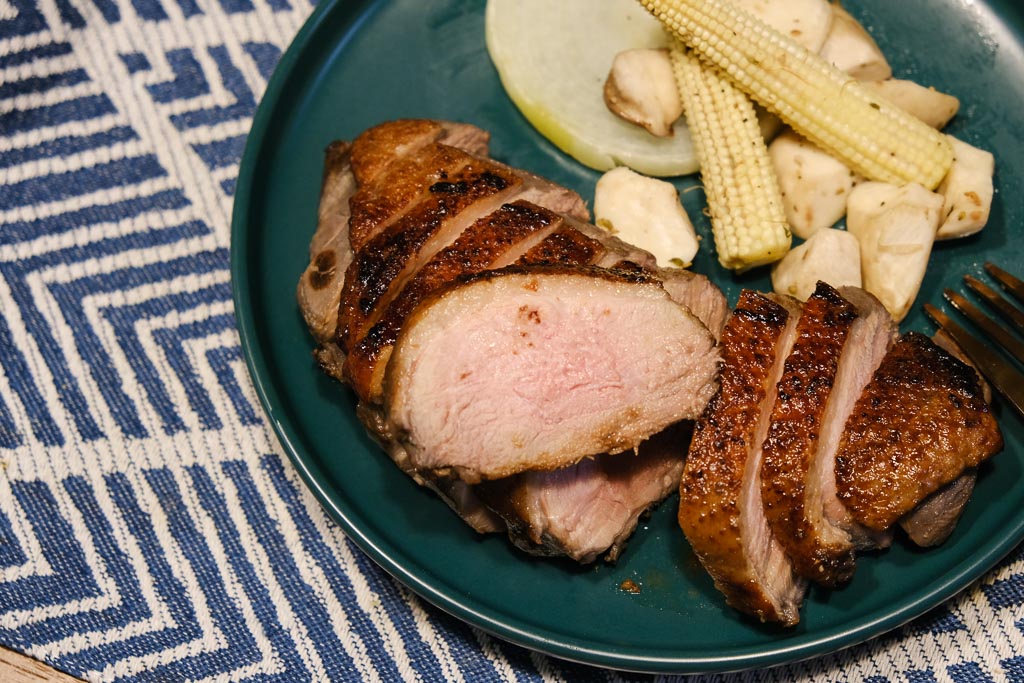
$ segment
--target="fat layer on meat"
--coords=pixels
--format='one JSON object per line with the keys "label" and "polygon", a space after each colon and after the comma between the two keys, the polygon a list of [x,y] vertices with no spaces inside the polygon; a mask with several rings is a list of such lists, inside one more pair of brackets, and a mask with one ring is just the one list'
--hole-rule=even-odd
{"label": "fat layer on meat", "polygon": [[678,519],[690,545],[730,605],[761,620],[794,624],[799,621],[799,609],[807,583],[795,574],[784,548],[775,538],[765,518],[761,494],[761,446],[768,429],[768,420],[784,361],[793,342],[800,304],[789,297],[768,297],[748,290],[741,293],[736,307],[723,328],[721,344],[723,358],[718,390],[697,422],[681,480]]}
{"label": "fat layer on meat", "polygon": [[793,560],[797,573],[828,587],[848,582],[854,570],[856,545],[873,546],[870,535],[859,529],[836,496],[834,458],[840,434],[854,403],[895,337],[895,324],[882,306],[868,294],[852,288],[845,293],[860,304],[856,305],[826,283],[820,283],[805,304],[797,329],[798,333],[781,378],[764,447],[762,471],[762,493],[767,517],[772,529]]}

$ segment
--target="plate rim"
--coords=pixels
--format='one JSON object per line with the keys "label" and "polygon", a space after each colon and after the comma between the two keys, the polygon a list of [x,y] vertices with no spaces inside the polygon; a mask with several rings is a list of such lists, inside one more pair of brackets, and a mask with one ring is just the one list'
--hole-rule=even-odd
{"label": "plate rim", "polygon": [[719,656],[651,656],[578,645],[546,629],[543,634],[473,606],[474,600],[426,580],[410,569],[388,546],[393,545],[365,530],[355,519],[357,511],[350,510],[327,491],[318,474],[319,466],[293,439],[294,427],[278,402],[273,378],[265,369],[267,363],[251,300],[252,283],[247,265],[254,247],[248,238],[252,194],[271,124],[282,108],[281,95],[313,42],[340,10],[352,16],[343,22],[346,40],[375,8],[389,0],[321,0],[291,41],[274,70],[256,110],[241,159],[231,217],[229,261],[233,307],[244,362],[265,415],[282,448],[307,488],[351,540],[380,567],[426,600],[455,617],[509,642],[577,663],[639,673],[682,674],[721,673],[788,664],[839,652],[891,631],[960,593],[1012,551],[1024,536],[1024,515],[1020,515],[1001,541],[987,545],[987,551],[965,558],[914,600],[902,603],[898,609],[870,612],[852,625],[828,630],[825,634],[777,640],[779,647],[752,646]]}

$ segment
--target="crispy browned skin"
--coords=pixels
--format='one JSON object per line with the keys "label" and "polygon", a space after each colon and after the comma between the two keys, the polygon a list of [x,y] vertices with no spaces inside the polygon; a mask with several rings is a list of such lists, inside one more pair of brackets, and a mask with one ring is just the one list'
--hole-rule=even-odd
{"label": "crispy browned skin", "polygon": [[382,171],[391,166],[397,156],[404,156],[422,148],[429,143],[437,141],[443,134],[445,126],[441,122],[423,119],[403,119],[392,121],[385,125],[370,127],[353,140],[352,168],[359,186],[365,186],[371,183]]}
{"label": "crispy browned skin", "polygon": [[353,251],[359,251],[374,237],[400,217],[412,206],[429,198],[429,187],[462,170],[470,158],[460,151],[446,145],[431,142],[400,157],[395,157],[390,165],[379,170],[373,182],[360,186],[352,201],[352,217],[350,223],[350,241]]}
{"label": "crispy browned skin", "polygon": [[819,433],[845,341],[857,314],[856,309],[833,289],[821,283],[806,303],[797,328],[798,337],[787,360],[771,415],[771,422],[765,443],[762,470],[762,493],[766,516],[774,533],[790,555],[798,573],[823,585],[835,585],[849,579],[855,564],[854,549],[848,544],[834,546],[826,543],[814,525],[821,513],[820,502],[810,499],[807,494]]}
{"label": "crispy browned skin", "polygon": [[445,242],[443,232],[453,224],[470,223],[475,219],[467,219],[466,212],[486,198],[506,194],[522,181],[506,169],[483,161],[475,161],[429,186],[426,197],[357,251],[346,275],[339,312],[339,338],[342,348],[348,350],[354,347],[376,320],[374,313],[390,300],[388,295],[400,289],[414,261],[432,256],[423,252],[431,240]]}
{"label": "crispy browned skin", "polygon": [[563,225],[542,241],[528,250],[514,263],[518,265],[548,265],[562,263],[576,265],[585,265],[592,264],[607,252],[601,243],[585,235],[570,225]]}
{"label": "crispy browned skin", "polygon": [[1000,450],[1003,444],[1001,433],[978,384],[974,371],[938,347],[924,335],[912,332],[901,337],[886,356],[859,400],[844,430],[836,460],[838,495],[859,523],[876,530],[886,529],[935,491]]}
{"label": "crispy browned skin", "polygon": [[379,401],[383,366],[408,315],[427,295],[457,278],[475,274],[490,268],[512,248],[534,234],[545,235],[562,223],[562,219],[555,213],[529,203],[520,201],[504,205],[494,212],[480,219],[464,231],[455,242],[435,255],[406,285],[401,295],[393,300],[378,321],[350,352],[345,365],[346,377],[363,400]]}
{"label": "crispy browned skin", "polygon": [[[743,292],[722,333],[721,346],[723,361],[719,377],[719,388],[696,425],[680,486],[679,523],[691,546],[730,605],[762,620],[795,624],[799,619],[799,605],[803,590],[786,565],[781,572],[772,572],[761,553],[750,553],[758,532],[751,520],[758,520],[766,530],[761,510],[744,510],[744,505],[760,506],[758,487],[748,487],[748,495],[744,497],[744,478],[757,475],[746,468],[764,430],[764,412],[773,390],[773,367],[776,373],[786,344],[782,339],[791,315],[785,307],[749,290]],[[770,545],[770,537],[760,540]]]}

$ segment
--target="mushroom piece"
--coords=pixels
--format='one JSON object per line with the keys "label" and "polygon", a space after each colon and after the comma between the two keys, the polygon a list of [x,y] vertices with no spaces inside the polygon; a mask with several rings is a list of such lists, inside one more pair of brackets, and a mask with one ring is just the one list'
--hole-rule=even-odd
{"label": "mushroom piece", "polygon": [[615,57],[604,88],[604,100],[609,110],[620,118],[643,127],[655,136],[664,137],[673,135],[672,124],[684,113],[667,48],[637,48],[618,53]]}

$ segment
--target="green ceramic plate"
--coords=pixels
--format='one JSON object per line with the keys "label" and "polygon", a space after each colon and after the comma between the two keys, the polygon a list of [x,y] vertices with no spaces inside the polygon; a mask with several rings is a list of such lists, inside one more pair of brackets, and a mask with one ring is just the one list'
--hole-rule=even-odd
{"label": "green ceramic plate", "polygon": [[[943,547],[925,552],[898,543],[889,551],[862,558],[854,582],[840,591],[810,593],[799,626],[788,631],[754,623],[726,607],[689,550],[674,521],[674,498],[668,501],[638,530],[618,565],[579,568],[563,562],[525,557],[500,537],[479,538],[430,493],[414,485],[363,435],[349,390],[317,373],[294,297],[315,223],[323,149],[333,138],[351,138],[373,124],[397,117],[434,117],[472,122],[493,133],[493,156],[572,187],[590,199],[597,175],[566,158],[537,136],[505,96],[484,47],[483,0],[323,0],[282,59],[255,118],[239,177],[232,229],[232,276],[242,344],[259,396],[285,451],[326,509],[373,559],[422,596],[462,619],[509,640],[568,659],[632,670],[686,673],[763,666],[819,655],[866,640],[918,616],[966,587],[1024,539],[1024,454],[1021,423],[1007,410],[1000,410],[1008,447],[982,472],[975,496],[955,534]],[[950,132],[997,153],[997,195],[991,223],[980,237],[938,246],[918,302],[940,302],[941,287],[955,285],[963,272],[979,274],[985,258],[1022,270],[1020,232],[1024,147],[1019,135],[1024,104],[1024,14],[1012,1],[964,3],[960,0],[850,0],[846,4],[873,32],[899,73],[959,95],[964,106]],[[742,286],[769,287],[764,273],[737,278],[719,268],[707,247],[694,266],[717,281],[733,301]],[[903,327],[931,330],[918,308]],[[683,195],[692,215],[699,216],[700,192]],[[617,589],[627,577],[643,587],[638,595]],[[700,224],[708,246],[708,225]]]}

